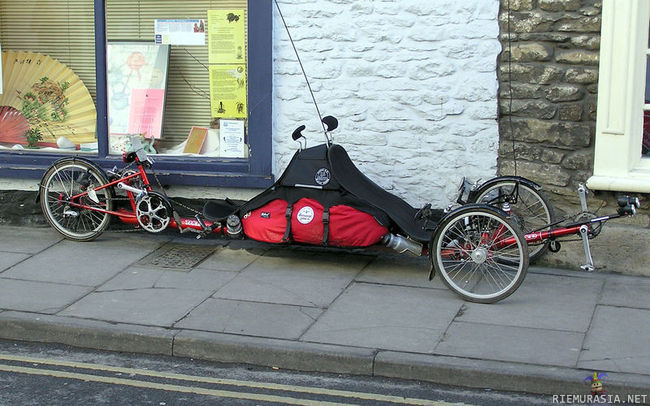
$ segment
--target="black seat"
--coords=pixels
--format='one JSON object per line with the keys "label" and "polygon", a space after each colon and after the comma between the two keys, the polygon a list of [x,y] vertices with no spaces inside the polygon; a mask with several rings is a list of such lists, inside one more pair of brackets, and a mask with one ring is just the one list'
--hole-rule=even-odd
{"label": "black seat", "polygon": [[219,222],[225,220],[229,215],[233,214],[238,210],[240,206],[236,205],[231,202],[227,201],[223,202],[217,201],[209,201],[204,204],[203,210],[203,216],[207,219],[214,222]]}
{"label": "black seat", "polygon": [[385,212],[398,227],[408,236],[422,243],[428,243],[431,238],[432,232],[424,229],[424,219],[415,220],[415,216],[418,211],[402,199],[383,189],[359,171],[343,147],[332,143],[328,151],[328,158],[334,177],[342,187],[359,198]]}

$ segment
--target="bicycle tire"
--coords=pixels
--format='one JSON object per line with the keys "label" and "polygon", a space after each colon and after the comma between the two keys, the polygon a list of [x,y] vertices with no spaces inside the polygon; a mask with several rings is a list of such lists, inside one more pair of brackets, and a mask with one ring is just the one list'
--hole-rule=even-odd
{"label": "bicycle tire", "polygon": [[[466,301],[481,303],[494,303],[504,299],[516,291],[525,278],[529,262],[527,245],[522,233],[504,212],[487,205],[470,204],[461,207],[447,215],[438,226],[431,240],[430,259],[435,269],[447,287]],[[500,245],[505,241],[513,241],[507,245]]]}
{"label": "bicycle tire", "polygon": [[[113,191],[108,187],[95,192],[95,188],[107,183],[107,179],[102,170],[90,162],[77,158],[65,158],[54,163],[46,172],[40,184],[40,203],[41,209],[49,225],[66,238],[75,241],[90,241],[95,239],[105,231],[110,222],[111,214],[88,209],[81,208],[72,203],[70,197],[78,196],[77,203],[104,210],[111,211],[113,206]],[[89,195],[90,190],[94,190],[94,196]]]}
{"label": "bicycle tire", "polygon": [[[489,182],[480,187],[471,203],[487,204],[501,209],[506,197],[512,194],[517,183],[518,185],[518,195],[515,202],[509,202],[510,208],[510,215],[518,224],[521,230],[525,234],[542,231],[548,231],[551,227],[544,227],[555,222],[556,218],[554,208],[543,192],[523,182],[512,179],[506,179],[493,182]],[[550,241],[548,239],[540,243],[529,243],[529,255],[530,263],[534,263],[548,251]]]}

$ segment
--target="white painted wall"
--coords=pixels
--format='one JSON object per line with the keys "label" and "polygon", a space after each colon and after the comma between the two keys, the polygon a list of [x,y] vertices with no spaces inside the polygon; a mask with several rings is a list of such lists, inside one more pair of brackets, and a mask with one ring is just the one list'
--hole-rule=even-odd
{"label": "white painted wall", "polygon": [[[334,133],[335,142],[343,145],[363,172],[381,186],[404,198],[415,207],[431,201],[434,207],[444,207],[453,198],[462,176],[486,179],[495,174],[498,143],[496,62],[501,47],[498,41],[498,0],[492,0],[297,0],[278,0],[323,114],[339,118],[340,126]],[[304,123],[310,147],[324,141],[315,110],[286,32],[276,8],[274,19],[274,81],[273,170],[277,177],[286,166],[297,146],[289,137],[294,128]]]}

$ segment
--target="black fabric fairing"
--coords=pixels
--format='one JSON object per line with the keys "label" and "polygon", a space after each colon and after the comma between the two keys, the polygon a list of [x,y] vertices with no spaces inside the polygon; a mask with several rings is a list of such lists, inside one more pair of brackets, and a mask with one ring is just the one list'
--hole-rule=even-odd
{"label": "black fabric fairing", "polygon": [[296,152],[286,169],[277,183],[283,186],[287,186],[312,187],[316,189],[331,190],[338,190],[341,186],[331,176],[332,171],[327,156],[327,145],[323,144]]}
{"label": "black fabric fairing", "polygon": [[358,198],[376,207],[386,213],[404,233],[416,240],[428,243],[431,237],[431,232],[424,229],[424,220],[415,221],[415,216],[418,210],[409,205],[406,201],[386,191],[367,177],[356,167],[343,147],[339,145],[334,144],[329,148],[328,155],[333,176],[343,188],[353,194]]}
{"label": "black fabric fairing", "polygon": [[339,204],[345,204],[373,215],[379,223],[391,229],[396,228],[395,232],[400,232],[422,243],[428,243],[432,233],[423,228],[423,220],[415,220],[416,209],[400,198],[384,190],[360,172],[351,160],[343,147],[333,144],[329,147],[323,144],[296,152],[281,177],[269,188],[244,204],[238,211],[241,216],[266,204],[275,199],[284,199],[291,205],[303,197],[316,199],[327,207]]}

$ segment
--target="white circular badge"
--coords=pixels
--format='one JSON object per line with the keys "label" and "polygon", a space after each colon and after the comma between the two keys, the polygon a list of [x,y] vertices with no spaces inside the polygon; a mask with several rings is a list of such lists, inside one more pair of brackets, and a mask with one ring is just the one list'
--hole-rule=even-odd
{"label": "white circular badge", "polygon": [[308,206],[305,206],[299,210],[296,216],[297,220],[302,224],[308,224],[313,220],[314,216],[314,209]]}

